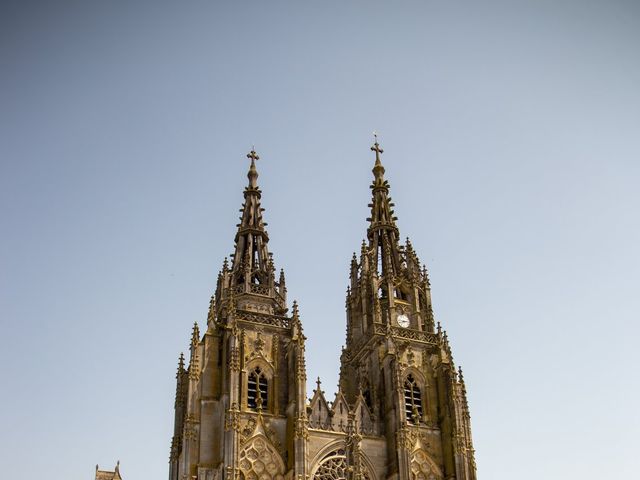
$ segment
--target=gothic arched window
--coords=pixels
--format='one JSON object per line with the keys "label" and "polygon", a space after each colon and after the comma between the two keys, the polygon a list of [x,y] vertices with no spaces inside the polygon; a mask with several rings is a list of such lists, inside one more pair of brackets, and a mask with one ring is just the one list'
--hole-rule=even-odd
{"label": "gothic arched window", "polygon": [[268,403],[268,382],[267,378],[260,368],[261,367],[257,367],[248,375],[247,402],[247,406],[252,409],[265,408],[266,410]]}
{"label": "gothic arched window", "polygon": [[412,374],[408,375],[404,384],[405,409],[407,420],[417,424],[422,417],[422,396],[420,388]]}
{"label": "gothic arched window", "polygon": [[341,480],[346,478],[346,456],[344,450],[340,449],[327,454],[322,460],[320,465],[313,476],[314,480]]}

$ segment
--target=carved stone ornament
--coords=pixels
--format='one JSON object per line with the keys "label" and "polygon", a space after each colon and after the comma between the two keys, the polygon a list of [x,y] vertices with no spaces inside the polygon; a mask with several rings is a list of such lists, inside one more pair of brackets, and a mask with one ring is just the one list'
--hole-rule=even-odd
{"label": "carved stone ornament", "polygon": [[239,348],[237,347],[233,347],[230,352],[229,363],[229,368],[231,371],[238,372],[240,369],[240,355]]}
{"label": "carved stone ornament", "polygon": [[258,434],[263,434],[271,443],[271,444],[282,456],[285,452],[277,437],[276,431],[271,427],[271,423],[261,415],[258,416],[252,416],[245,420],[241,420],[240,433],[240,444],[243,445],[247,443],[253,437]]}
{"label": "carved stone ornament", "polygon": [[240,429],[239,412],[237,404],[233,403],[231,408],[227,410],[225,417],[225,431],[234,431],[239,432]]}
{"label": "carved stone ornament", "polygon": [[193,427],[185,425],[184,430],[183,436],[185,440],[190,441],[195,441],[197,438],[197,431],[196,427]]}
{"label": "carved stone ornament", "polygon": [[301,438],[307,440],[309,436],[308,428],[309,424],[308,420],[305,414],[300,414],[296,420],[295,426],[295,430],[294,435],[297,440]]}
{"label": "carved stone ornament", "polygon": [[406,450],[412,450],[414,446],[415,442],[415,435],[407,425],[403,425],[396,433],[396,440],[398,448],[402,448]]}
{"label": "carved stone ornament", "polygon": [[406,356],[407,360],[408,366],[414,366],[415,364],[415,354],[410,346],[409,346],[407,350]]}

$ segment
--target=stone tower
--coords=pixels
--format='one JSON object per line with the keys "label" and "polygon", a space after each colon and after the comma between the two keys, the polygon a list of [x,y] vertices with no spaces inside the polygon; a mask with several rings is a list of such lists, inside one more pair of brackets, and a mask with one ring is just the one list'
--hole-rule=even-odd
{"label": "stone tower", "polygon": [[176,389],[174,434],[170,458],[170,480],[191,480],[268,478],[272,479],[295,478],[306,475],[306,406],[305,341],[296,303],[288,317],[284,271],[276,282],[273,258],[268,249],[269,238],[262,215],[261,192],[257,185],[256,154],[253,150],[247,155],[251,161],[237,233],[231,265],[225,260],[218,276],[215,294],[211,299],[206,330],[202,336],[196,323],[193,327],[189,366],[185,370],[182,355],[179,361]]}
{"label": "stone tower", "polygon": [[251,161],[231,267],[225,259],[208,314],[206,332],[201,337],[197,324],[193,328],[188,369],[181,355],[177,375],[174,434],[170,459],[170,480],[282,480],[476,480],[469,411],[462,372],[455,369],[447,335],[434,320],[429,279],[408,239],[402,245],[380,156],[383,152],[376,139],[369,226],[358,257],[353,255],[346,301],[347,337],[340,361],[340,382],[333,401],[326,400],[319,378],[311,399],[306,401],[305,339],[296,303],[288,317],[284,272],[275,280],[275,267],[267,246],[269,238],[262,217],[255,161],[259,158],[253,150],[248,156]]}

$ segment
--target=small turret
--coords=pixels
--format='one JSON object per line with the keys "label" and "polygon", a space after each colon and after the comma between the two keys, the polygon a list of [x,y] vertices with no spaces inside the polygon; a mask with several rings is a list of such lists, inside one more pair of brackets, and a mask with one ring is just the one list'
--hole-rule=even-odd
{"label": "small turret", "polygon": [[287,293],[285,277],[284,269],[280,269],[280,273],[278,285],[278,293],[282,299],[284,304],[285,305],[286,305]]}
{"label": "small turret", "polygon": [[198,348],[200,340],[200,335],[199,328],[197,322],[194,322],[194,325],[192,331],[190,353],[190,361],[188,370],[189,372],[189,378],[193,380],[198,380],[200,375],[200,368],[199,361]]}
{"label": "small turret", "polygon": [[192,329],[191,346],[192,350],[197,347],[198,343],[199,343],[200,335],[199,327],[197,323],[195,321]]}
{"label": "small turret", "polygon": [[209,308],[207,316],[207,323],[208,331],[212,329],[215,323],[215,297],[213,294],[210,299]]}

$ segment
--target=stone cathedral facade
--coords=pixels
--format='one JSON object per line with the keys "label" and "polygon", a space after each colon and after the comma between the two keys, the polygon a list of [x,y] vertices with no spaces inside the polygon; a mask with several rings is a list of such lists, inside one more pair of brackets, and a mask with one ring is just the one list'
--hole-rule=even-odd
{"label": "stone cathedral facade", "polygon": [[328,401],[318,382],[312,398],[308,400],[303,323],[295,300],[289,311],[284,271],[278,273],[268,248],[269,236],[265,228],[254,150],[248,156],[251,161],[231,263],[224,261],[210,305],[204,334],[194,324],[187,367],[181,354],[177,373],[174,434],[171,445],[169,480],[477,480],[465,386],[461,370],[455,369],[447,335],[434,320],[429,277],[408,239],[402,244],[381,159],[382,150],[376,142],[369,224],[359,255],[351,260],[346,301],[347,340],[340,359],[340,379],[336,396]]}

